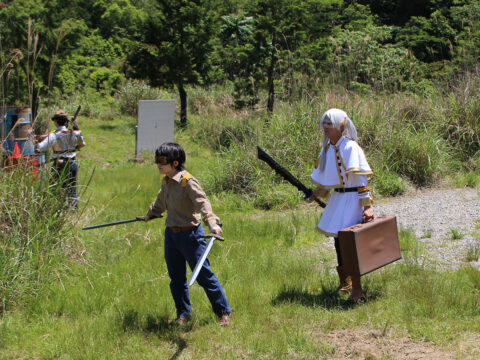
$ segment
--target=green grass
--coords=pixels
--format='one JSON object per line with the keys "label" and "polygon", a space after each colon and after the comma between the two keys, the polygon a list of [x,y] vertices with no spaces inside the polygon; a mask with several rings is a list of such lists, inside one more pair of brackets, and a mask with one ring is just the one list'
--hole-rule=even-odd
{"label": "green grass", "polygon": [[480,243],[477,243],[470,245],[468,249],[467,248],[466,260],[467,262],[478,261],[479,261],[480,257]]}
{"label": "green grass", "polygon": [[192,321],[184,330],[171,326],[175,313],[168,286],[168,278],[162,255],[162,220],[146,224],[133,224],[84,232],[79,235],[88,252],[88,265],[73,262],[61,271],[61,278],[46,284],[39,294],[17,309],[4,315],[0,321],[3,341],[0,353],[5,358],[34,357],[49,358],[66,357],[78,359],[99,358],[170,358],[179,351],[184,358],[237,358],[243,356],[258,358],[328,358],[333,350],[330,345],[320,340],[320,334],[339,329],[383,329],[387,323],[398,333],[406,331],[413,340],[425,340],[441,346],[454,344],[458,333],[479,332],[478,282],[475,270],[440,273],[423,267],[416,261],[418,245],[409,231],[401,232],[401,245],[405,263],[392,265],[366,276],[364,282],[368,300],[364,305],[352,306],[345,303],[345,296],[335,295],[336,277],[333,273],[335,256],[329,240],[322,239],[313,228],[319,213],[309,208],[307,212],[258,213],[247,216],[242,213],[220,213],[225,225],[226,242],[214,247],[210,256],[213,268],[220,278],[234,311],[233,325],[227,329],[220,329],[203,292],[196,284],[191,291],[194,312]]}
{"label": "green grass", "polygon": [[[85,231],[80,230],[83,226],[131,218],[145,213],[160,187],[161,177],[149,158],[142,164],[127,161],[134,153],[133,119],[119,118],[111,121],[85,120],[81,124],[88,144],[80,153],[80,180],[84,185],[96,165],[92,181],[81,202],[81,217],[73,230],[73,235],[82,245],[81,249],[55,265],[52,275],[40,282],[37,291],[22,297],[0,317],[0,358],[83,359],[293,359],[347,357],[325,336],[335,330],[357,331],[374,330],[396,337],[408,337],[412,345],[425,341],[441,351],[450,348],[460,358],[479,357],[478,348],[467,354],[459,339],[477,339],[480,334],[480,272],[472,267],[442,272],[425,262],[424,248],[410,229],[400,230],[400,242],[403,260],[362,277],[368,301],[361,306],[346,303],[347,295],[337,295],[336,259],[332,239],[325,238],[314,229],[323,211],[313,204],[301,202],[299,192],[284,185],[274,186],[270,195],[282,198],[281,202],[272,205],[265,199],[238,195],[232,191],[212,192],[215,174],[229,156],[211,149],[195,137],[197,127],[176,132],[176,138],[186,149],[188,170],[208,187],[214,210],[223,222],[225,242],[215,244],[210,255],[212,266],[224,288],[233,310],[232,327],[220,328],[202,289],[196,283],[191,289],[193,319],[185,328],[171,326],[175,314],[163,252],[164,219]],[[263,201],[274,210],[260,210],[254,201]]]}
{"label": "green grass", "polygon": [[452,235],[452,239],[454,240],[458,240],[463,238],[464,236],[465,235],[461,233],[460,230],[456,229],[457,228],[453,228],[451,229],[450,230]]}

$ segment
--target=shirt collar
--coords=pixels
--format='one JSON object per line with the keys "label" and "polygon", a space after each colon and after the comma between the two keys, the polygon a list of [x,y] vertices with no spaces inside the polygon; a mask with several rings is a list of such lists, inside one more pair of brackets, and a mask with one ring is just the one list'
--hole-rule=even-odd
{"label": "shirt collar", "polygon": [[178,184],[181,180],[181,179],[186,172],[186,170],[179,170],[170,178],[173,180],[177,182]]}
{"label": "shirt collar", "polygon": [[57,131],[62,131],[67,130],[66,126],[62,125],[63,126],[58,126],[57,129]]}

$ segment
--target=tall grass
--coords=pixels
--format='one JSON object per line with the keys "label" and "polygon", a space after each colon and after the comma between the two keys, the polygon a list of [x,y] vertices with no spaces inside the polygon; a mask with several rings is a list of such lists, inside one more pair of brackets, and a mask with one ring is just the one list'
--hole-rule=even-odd
{"label": "tall grass", "polygon": [[[32,174],[32,168],[25,163],[21,163],[13,168],[8,168],[0,170],[0,186],[2,195],[0,202],[0,310],[5,310],[11,305],[18,304],[27,297],[36,294],[41,286],[56,275],[64,259],[75,254],[78,249],[78,245],[72,236],[72,231],[77,217],[76,213],[72,212],[65,200],[65,190],[49,181],[49,174],[47,170],[36,174]],[[58,183],[64,182],[64,178],[60,177]]]}
{"label": "tall grass", "polygon": [[[195,139],[222,154],[222,160],[207,186],[212,192],[231,191],[255,199],[259,197],[268,198],[266,193],[273,190],[265,184],[281,183],[280,179],[272,176],[271,170],[256,160],[256,145],[260,145],[278,161],[303,181],[309,183],[309,175],[320,150],[322,135],[318,122],[323,112],[332,107],[344,108],[356,124],[360,144],[365,150],[374,171],[373,184],[377,194],[395,196],[406,192],[408,182],[420,186],[431,185],[447,175],[449,170],[457,166],[460,158],[453,142],[444,134],[445,120],[435,108],[442,97],[422,101],[418,96],[405,94],[393,97],[383,96],[373,98],[344,93],[335,87],[317,98],[288,103],[279,102],[273,115],[262,112],[245,112],[232,115],[211,105],[203,104],[206,114],[193,119],[191,126]],[[287,205],[289,194],[284,199],[269,205],[262,201],[256,201],[263,208]],[[205,96],[203,101],[214,100]]]}

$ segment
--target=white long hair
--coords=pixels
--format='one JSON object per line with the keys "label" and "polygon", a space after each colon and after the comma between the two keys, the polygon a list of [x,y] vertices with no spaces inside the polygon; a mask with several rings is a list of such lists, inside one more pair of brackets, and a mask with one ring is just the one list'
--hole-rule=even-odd
{"label": "white long hair", "polygon": [[[357,132],[355,127],[352,121],[344,111],[336,108],[333,108],[328,110],[323,114],[319,124],[321,128],[325,119],[327,119],[331,121],[333,127],[340,130],[343,123],[344,125],[344,129],[342,135],[352,140],[357,141]],[[326,152],[329,140],[324,134],[323,139],[323,149],[322,155],[320,161],[320,168],[322,171],[325,170],[326,156]]]}

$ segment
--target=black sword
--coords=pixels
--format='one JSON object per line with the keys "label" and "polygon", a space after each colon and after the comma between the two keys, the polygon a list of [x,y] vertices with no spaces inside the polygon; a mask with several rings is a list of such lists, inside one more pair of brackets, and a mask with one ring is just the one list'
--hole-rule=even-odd
{"label": "black sword", "polygon": [[[294,186],[300,191],[304,193],[304,198],[308,199],[313,195],[313,190],[307,187],[290,173],[289,171],[284,168],[279,164],[261,148],[257,145],[257,155],[259,159],[267,163],[275,172],[281,176],[287,181]],[[325,208],[326,204],[317,198],[315,196],[314,200],[322,207]]]}
{"label": "black sword", "polygon": [[[128,223],[139,221],[145,221],[145,216],[138,216],[137,218],[131,219],[113,222],[97,225],[89,226],[82,228],[82,230],[86,230],[100,228],[102,227],[113,226]],[[159,216],[162,217],[164,216]],[[155,218],[150,218],[153,219]]]}

